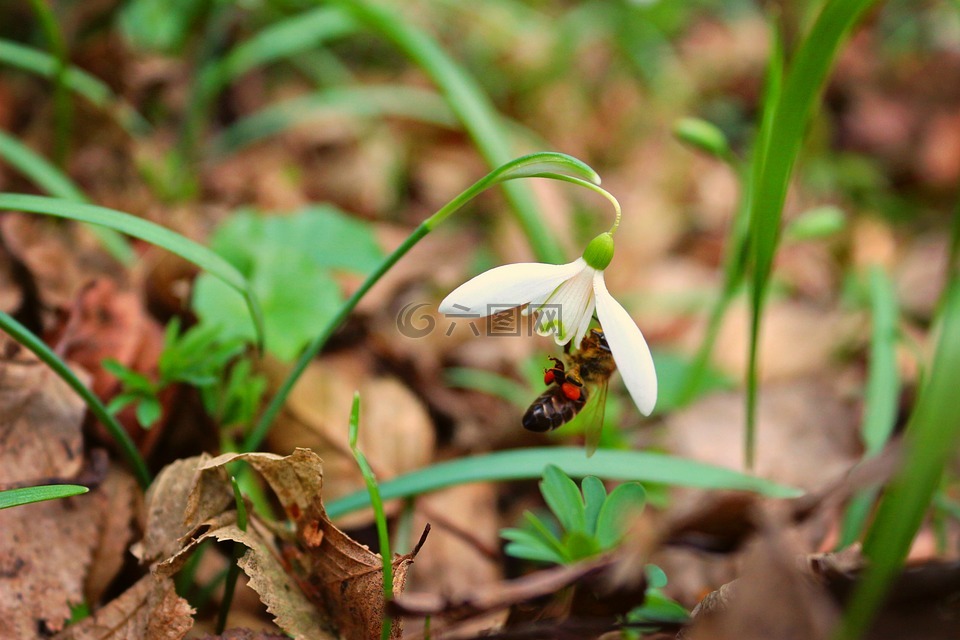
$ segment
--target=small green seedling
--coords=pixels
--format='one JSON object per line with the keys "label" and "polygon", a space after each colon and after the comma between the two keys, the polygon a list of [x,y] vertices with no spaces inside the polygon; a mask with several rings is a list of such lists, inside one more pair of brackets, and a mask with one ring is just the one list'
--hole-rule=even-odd
{"label": "small green seedling", "polygon": [[[529,511],[524,512],[527,527],[501,530],[501,536],[510,541],[505,550],[508,555],[524,559],[562,564],[570,564],[613,549],[621,542],[631,522],[642,513],[646,502],[646,492],[640,484],[635,482],[624,483],[608,494],[602,480],[593,476],[584,477],[580,487],[557,466],[548,465],[539,486],[543,497],[558,523],[562,534],[558,537],[547,523]],[[683,622],[688,616],[684,607],[663,594],[661,590],[668,582],[665,573],[656,565],[648,564],[645,569],[648,584],[643,605],[632,610],[625,619],[630,626],[645,629],[664,622]]]}
{"label": "small green seedling", "polygon": [[600,479],[589,475],[583,479],[582,488],[578,488],[575,482],[554,465],[546,467],[540,487],[544,499],[560,525],[562,535],[558,537],[544,521],[529,511],[524,513],[527,526],[521,529],[505,529],[500,534],[510,541],[505,550],[508,555],[525,559],[563,564],[570,564],[613,549],[620,543],[630,521],[642,512],[646,501],[646,494],[641,484],[633,482],[622,484],[609,494]]}
{"label": "small green seedling", "polygon": [[222,339],[219,327],[201,324],[181,333],[179,319],[175,319],[168,324],[164,339],[164,348],[158,363],[158,379],[155,381],[112,360],[105,361],[103,367],[119,379],[123,387],[122,392],[113,399],[107,408],[113,415],[132,403],[136,405],[136,418],[144,428],[150,428],[160,418],[162,411],[159,395],[169,386],[178,383],[188,384],[201,390],[206,410],[224,426],[251,419],[266,384],[261,377],[252,375],[249,361],[240,361],[228,370],[230,363],[246,348],[241,338]]}

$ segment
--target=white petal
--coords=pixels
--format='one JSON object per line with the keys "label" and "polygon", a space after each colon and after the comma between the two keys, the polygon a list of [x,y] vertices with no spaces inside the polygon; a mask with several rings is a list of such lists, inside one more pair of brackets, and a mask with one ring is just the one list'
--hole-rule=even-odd
{"label": "white petal", "polygon": [[582,271],[561,284],[538,310],[537,330],[542,335],[554,334],[557,343],[563,345],[573,339],[580,340],[585,332],[594,308],[593,297],[594,299],[593,282],[595,270],[584,265]]}
{"label": "white petal", "polygon": [[452,292],[440,303],[439,309],[443,314],[482,317],[507,309],[523,305],[535,298],[548,295],[564,281],[583,269],[583,258],[564,265],[557,265],[537,263],[519,263],[501,266],[482,273],[460,286]]}
{"label": "white petal", "polygon": [[641,332],[626,310],[610,295],[605,286],[602,272],[598,272],[594,279],[594,289],[599,320],[615,361],[627,388],[636,405],[643,415],[650,415],[655,407],[657,395],[657,378],[651,353]]}

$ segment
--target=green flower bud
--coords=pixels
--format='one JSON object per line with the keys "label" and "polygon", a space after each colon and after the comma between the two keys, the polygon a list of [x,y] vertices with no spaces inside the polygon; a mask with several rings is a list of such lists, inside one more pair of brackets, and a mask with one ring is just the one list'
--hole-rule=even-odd
{"label": "green flower bud", "polygon": [[730,153],[729,145],[723,132],[713,124],[697,118],[683,118],[675,123],[673,130],[674,136],[681,141],[691,146],[721,159],[727,158]]}
{"label": "green flower bud", "polygon": [[589,267],[602,271],[607,267],[613,258],[614,252],[614,243],[613,236],[609,231],[599,235],[590,241],[583,254],[583,258]]}

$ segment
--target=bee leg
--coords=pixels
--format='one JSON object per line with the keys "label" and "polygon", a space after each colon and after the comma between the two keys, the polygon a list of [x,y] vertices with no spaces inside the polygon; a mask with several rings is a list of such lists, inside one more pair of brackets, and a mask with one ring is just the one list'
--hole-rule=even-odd
{"label": "bee leg", "polygon": [[564,365],[562,361],[554,357],[548,358],[554,363],[553,367],[544,370],[544,382],[548,387],[555,382],[562,385],[566,378]]}

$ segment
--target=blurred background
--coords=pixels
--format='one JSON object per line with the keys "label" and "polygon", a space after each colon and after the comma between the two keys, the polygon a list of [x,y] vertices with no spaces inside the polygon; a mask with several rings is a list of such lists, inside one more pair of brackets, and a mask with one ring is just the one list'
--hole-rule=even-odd
{"label": "blurred background", "polygon": [[[744,382],[749,345],[749,307],[740,282],[721,308],[712,347],[702,351],[709,319],[723,296],[724,270],[758,125],[774,25],[781,29],[787,55],[816,16],[822,2],[489,0],[471,3],[438,0],[374,3],[383,13],[359,20],[340,2],[318,4],[293,0],[34,0],[0,5],[0,190],[88,201],[151,220],[211,247],[249,277],[265,308],[267,358],[237,358],[254,335],[240,296],[179,258],[138,242],[128,263],[109,256],[98,238],[79,226],[8,212],[1,215],[0,304],[89,374],[104,401],[136,386],[129,372],[156,377],[162,353],[211,353],[215,385],[172,376],[148,403],[134,393],[119,415],[153,468],[240,439],[296,357],[361,281],[426,218],[495,166],[524,153],[547,150],[571,154],[595,168],[625,211],[606,285],[633,315],[654,351],[662,392],[653,418],[642,418],[615,376],[604,420],[603,447],[653,449],[742,470]],[[757,475],[807,489],[822,486],[865,454],[861,426],[870,339],[871,269],[880,268],[897,302],[896,409],[909,408],[945,275],[960,167],[960,5],[894,0],[869,11],[838,57],[794,172],[761,335]],[[520,338],[497,335],[487,320],[453,321],[435,310],[450,290],[483,270],[508,262],[573,260],[614,218],[609,202],[559,181],[532,180],[510,192],[488,191],[432,233],[388,272],[309,366],[262,448],[286,454],[295,446],[310,446],[324,458],[327,500],[363,487],[345,438],[354,389],[364,399],[360,444],[381,480],[439,461],[492,450],[582,441],[580,424],[543,436],[520,429],[522,411],[542,391],[542,369],[559,348],[522,327]],[[513,492],[508,485],[470,484],[419,500],[414,521],[440,522],[412,578],[415,589],[455,593],[520,571],[500,558],[498,531],[539,500],[532,482]],[[731,563],[694,561],[665,552],[659,563],[671,580],[666,592],[688,607],[731,577]],[[809,548],[831,548],[840,533],[837,519],[820,521]],[[652,488],[649,500],[663,508],[683,503],[685,495]],[[342,523],[372,540],[369,513]],[[930,531],[914,545],[917,556],[936,552]],[[194,344],[176,340],[186,330],[206,331]],[[697,352],[709,356],[691,383]]]}

